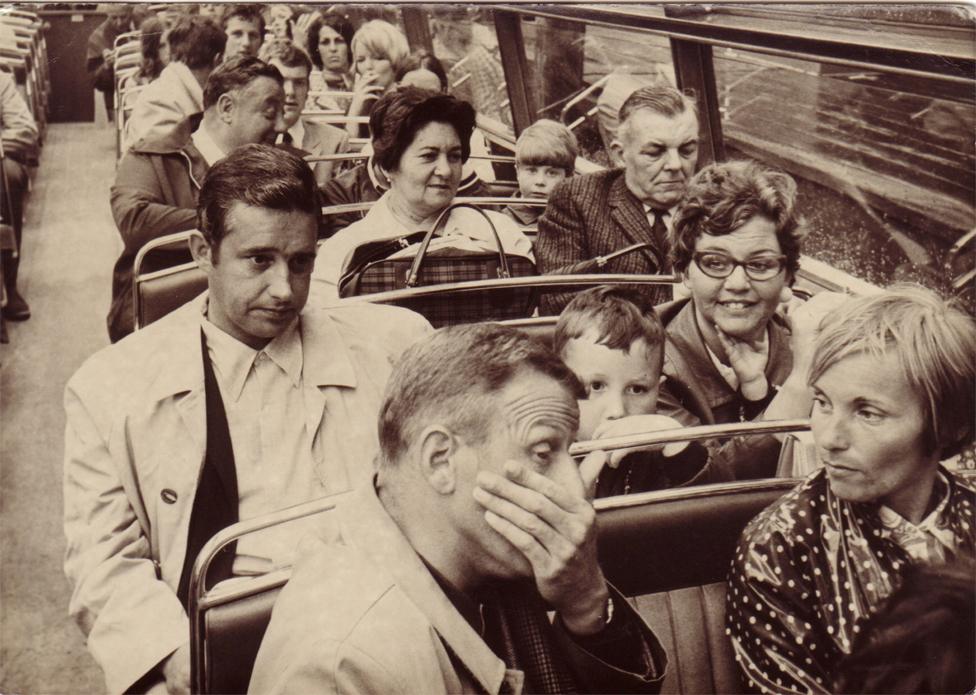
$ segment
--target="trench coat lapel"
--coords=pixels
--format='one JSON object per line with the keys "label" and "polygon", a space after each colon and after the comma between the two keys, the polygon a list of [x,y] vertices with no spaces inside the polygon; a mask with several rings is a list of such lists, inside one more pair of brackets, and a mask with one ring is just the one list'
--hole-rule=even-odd
{"label": "trench coat lapel", "polygon": [[169,344],[160,347],[156,352],[166,360],[150,390],[150,397],[154,403],[171,397],[185,429],[185,437],[175,437],[168,445],[181,449],[192,462],[202,463],[206,445],[206,415],[202,355],[200,343],[200,317],[206,293],[200,299],[192,301],[180,309],[173,326],[164,339]]}
{"label": "trench coat lapel", "polygon": [[[627,245],[638,243],[653,243],[652,230],[643,209],[642,205],[626,186],[625,176],[622,171],[620,176],[616,177],[612,183],[609,197],[609,203],[611,210],[611,217],[628,241]],[[648,249],[642,249],[640,253],[658,269],[662,267],[661,261],[655,253]]]}

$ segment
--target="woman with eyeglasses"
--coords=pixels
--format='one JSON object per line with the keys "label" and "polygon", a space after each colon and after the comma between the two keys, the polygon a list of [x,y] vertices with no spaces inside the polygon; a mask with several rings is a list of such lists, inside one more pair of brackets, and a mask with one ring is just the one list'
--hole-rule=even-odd
{"label": "woman with eyeglasses", "polygon": [[[836,303],[831,297],[813,299],[793,317],[792,328],[776,309],[792,298],[791,286],[799,265],[800,242],[806,229],[796,209],[796,184],[790,176],[752,162],[734,161],[709,165],[693,177],[675,215],[670,241],[673,266],[692,296],[660,308],[668,337],[658,413],[672,416],[684,425],[715,424],[810,415],[810,402],[803,376],[806,359],[795,359],[794,350],[806,354],[822,309]],[[781,443],[772,436],[710,443],[710,461],[699,482],[774,476]]]}

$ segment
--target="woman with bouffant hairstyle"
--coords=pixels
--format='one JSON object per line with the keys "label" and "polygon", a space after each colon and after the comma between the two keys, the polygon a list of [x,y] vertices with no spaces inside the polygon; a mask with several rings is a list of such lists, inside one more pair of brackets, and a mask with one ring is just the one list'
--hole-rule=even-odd
{"label": "woman with bouffant hairstyle", "polygon": [[[389,186],[365,217],[330,237],[320,248],[314,276],[320,297],[334,299],[347,257],[360,244],[429,230],[442,212],[453,202],[461,180],[462,164],[468,159],[470,136],[475,124],[475,113],[470,105],[449,95],[411,87],[402,87],[379,98],[370,116],[373,151],[372,161]],[[451,212],[442,233],[447,245],[474,250],[497,250],[497,243],[488,222],[474,210],[459,207]],[[487,211],[505,251],[531,257],[531,243],[508,217],[498,212]],[[431,249],[441,243],[435,239]]]}

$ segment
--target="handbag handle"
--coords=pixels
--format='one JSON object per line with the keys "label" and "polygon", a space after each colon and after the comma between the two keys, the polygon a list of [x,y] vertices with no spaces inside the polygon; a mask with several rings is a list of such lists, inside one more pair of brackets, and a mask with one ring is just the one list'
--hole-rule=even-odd
{"label": "handbag handle", "polygon": [[478,212],[487,222],[497,245],[500,266],[499,277],[504,278],[510,277],[508,262],[499,236],[494,224],[488,215],[480,208],[470,203],[456,203],[450,205],[441,212],[434,224],[423,240],[406,277],[405,286],[409,288],[417,285],[421,266],[431,241],[436,232],[446,226],[451,212],[459,208],[469,208]]}

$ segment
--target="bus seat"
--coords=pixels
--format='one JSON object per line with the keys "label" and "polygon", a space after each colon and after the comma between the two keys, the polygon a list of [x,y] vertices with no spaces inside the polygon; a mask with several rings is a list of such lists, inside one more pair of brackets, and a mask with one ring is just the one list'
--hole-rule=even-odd
{"label": "bus seat", "polygon": [[168,314],[201,294],[207,287],[207,277],[194,262],[141,275],[135,278],[134,285],[136,296],[134,307],[136,329],[142,328]]}
{"label": "bus seat", "polygon": [[775,479],[676,489],[598,500],[601,565],[607,577],[634,605],[661,640],[669,658],[669,670],[662,687],[663,693],[735,693],[741,688],[730,644],[725,634],[725,578],[740,534],[749,520],[795,485],[795,480]]}
{"label": "bus seat", "polygon": [[200,294],[207,286],[206,277],[193,260],[189,249],[188,240],[193,231],[189,230],[166,235],[150,240],[139,249],[133,263],[133,296],[134,326],[137,330],[161,318]]}
{"label": "bus seat", "polygon": [[[205,688],[193,692],[206,693],[246,693],[255,659],[269,623],[274,604],[290,573],[286,571],[274,575],[230,581],[248,582],[256,586],[234,590],[225,602],[212,604],[201,616],[206,639],[203,643],[203,657],[207,663]],[[218,585],[213,591],[219,592],[223,585]]]}

